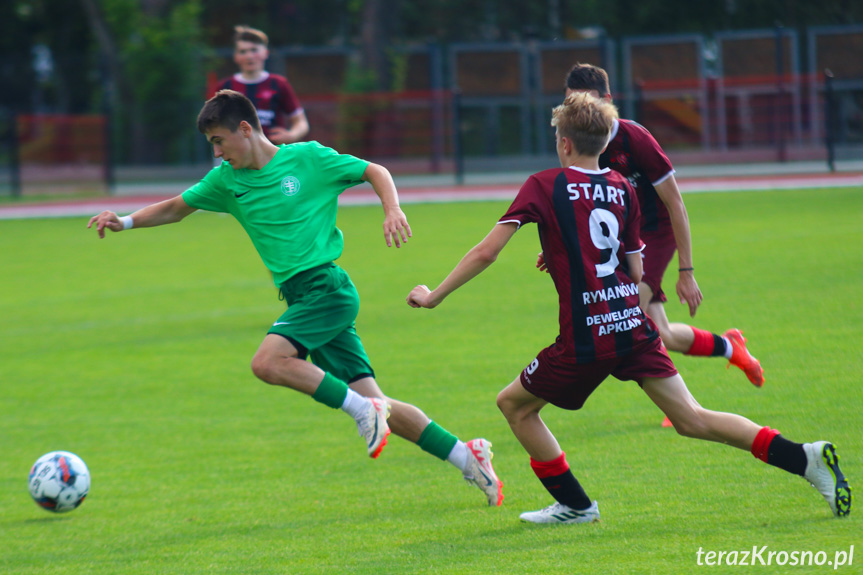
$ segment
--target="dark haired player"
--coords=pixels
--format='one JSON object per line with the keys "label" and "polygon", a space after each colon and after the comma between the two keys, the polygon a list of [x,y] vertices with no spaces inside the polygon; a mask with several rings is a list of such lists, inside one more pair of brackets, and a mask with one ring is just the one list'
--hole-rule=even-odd
{"label": "dark haired player", "polygon": [[236,26],[234,37],[234,60],[240,71],[231,77],[220,81],[217,89],[230,89],[246,95],[254,104],[264,133],[274,144],[287,144],[299,141],[309,133],[309,124],[304,110],[291,85],[284,76],[268,72],[264,69],[265,63],[269,56],[267,35],[262,31],[245,26]]}
{"label": "dark haired player", "polygon": [[391,430],[458,468],[466,479],[483,491],[489,505],[501,505],[503,488],[491,465],[491,443],[482,438],[463,442],[427,417],[418,407],[383,396],[355,326],[359,305],[359,294],[347,273],[333,262],[341,256],[344,236],[336,226],[338,196],[348,188],[367,180],[380,198],[384,211],[383,229],[386,245],[400,247],[412,233],[400,206],[394,181],[386,168],[311,142],[275,146],[264,136],[254,107],[247,96],[225,89],[206,102],[198,117],[198,128],[213,146],[215,156],[223,161],[199,182],[178,197],[156,203],[121,218],[109,210],[91,218],[88,227],[95,225],[100,238],[109,230],[117,232],[178,222],[198,209],[232,214],[245,229],[288,305],[288,310],[273,323],[251,362],[253,374],[267,383],[297,390],[332,408],[341,409],[353,417],[367,445],[368,455],[377,459]]}
{"label": "dark haired player", "polygon": [[529,455],[531,468],[556,502],[544,509],[520,514],[522,520],[534,523],[585,523],[599,520],[599,509],[574,476],[557,441],[539,415],[547,403],[576,411],[608,376],[637,382],[651,400],[670,418],[679,435],[723,443],[748,451],[766,463],[805,477],[824,496],[836,516],[848,515],[851,507],[850,487],[841,472],[833,444],[825,442],[795,444],[768,427],[761,427],[741,416],[704,409],[690,394],[657,335],[654,323],[639,307],[638,283],[642,276],[639,203],[626,179],[611,169],[599,169],[599,155],[607,143],[617,113],[612,103],[585,93],[573,93],[552,112],[561,168],[542,171],[530,177],[492,231],[463,257],[456,267],[434,291],[420,284],[406,298],[411,307],[435,308],[450,294],[493,263],[512,236],[523,224],[536,223],[548,270],[559,294],[559,335],[554,343],[543,350],[497,398],[497,402],[512,430]]}
{"label": "dark haired player", "polygon": [[[681,303],[686,302],[693,318],[703,297],[694,276],[689,220],[669,159],[655,139],[644,127],[630,120],[619,119],[614,122],[608,147],[599,157],[599,165],[613,169],[628,178],[638,195],[642,213],[641,238],[646,244],[643,254],[644,276],[639,286],[641,307],[656,324],[664,345],[670,350],[694,356],[723,356],[744,372],[753,385],[760,387],[764,384],[763,370],[759,361],[750,354],[746,346],[746,341],[739,329],[729,329],[722,336],[682,323],[669,323],[663,303],[668,300],[661,287],[663,277],[676,249],[678,253],[679,273],[676,290]],[[576,91],[588,92],[600,98],[611,100],[608,77],[604,69],[588,64],[575,64],[566,78],[566,95]],[[663,425],[669,425],[667,418]]]}

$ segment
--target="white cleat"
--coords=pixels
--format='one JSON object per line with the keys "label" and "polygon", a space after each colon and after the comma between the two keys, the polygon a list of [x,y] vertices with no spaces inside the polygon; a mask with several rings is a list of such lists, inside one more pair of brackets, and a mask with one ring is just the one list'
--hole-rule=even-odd
{"label": "white cleat", "polygon": [[463,475],[465,480],[477,486],[486,495],[489,506],[500,506],[503,500],[502,483],[495,474],[491,461],[493,454],[491,450],[492,445],[487,439],[474,439],[467,442],[468,454],[467,465]]}
{"label": "white cleat", "polygon": [[808,460],[804,476],[821,494],[829,504],[833,514],[837,517],[844,517],[850,513],[852,504],[851,489],[845,477],[839,467],[838,456],[832,443],[824,441],[802,444]]}
{"label": "white cleat", "polygon": [[527,522],[541,524],[560,524],[591,523],[599,521],[600,516],[597,502],[594,500],[589,508],[582,510],[576,510],[558,502],[538,511],[531,512],[527,512],[520,514],[520,520]]}
{"label": "white cleat", "polygon": [[380,454],[383,448],[387,443],[387,438],[390,433],[390,429],[386,421],[389,416],[390,410],[390,406],[385,400],[378,398],[368,398],[370,403],[368,410],[357,423],[359,433],[366,441],[368,449],[368,453],[371,458],[377,458]]}

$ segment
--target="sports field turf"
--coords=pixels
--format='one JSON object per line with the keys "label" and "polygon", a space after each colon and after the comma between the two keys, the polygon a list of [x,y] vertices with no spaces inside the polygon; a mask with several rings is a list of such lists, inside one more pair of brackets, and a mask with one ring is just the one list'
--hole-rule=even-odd
{"label": "sports field turf", "polygon": [[[580,412],[543,411],[589,495],[600,502],[601,524],[546,527],[520,524],[517,513],[551,503],[495,405],[495,396],[556,334],[556,298],[549,278],[533,268],[539,246],[534,225],[520,230],[496,264],[433,311],[410,309],[403,299],[417,282],[435,286],[469,248],[483,238],[507,207],[501,202],[406,206],[415,237],[401,250],[385,248],[380,207],[343,207],[338,220],[347,242],[340,264],[350,272],[363,297],[358,326],[385,392],[415,404],[463,439],[482,436],[492,440],[506,499],[501,508],[485,508],[482,493],[463,482],[457,470],[394,436],[378,461],[369,460],[351,419],[296,393],[264,385],[253,377],[248,364],[267,327],[284,307],[241,228],[229,217],[197,213],[178,225],[111,235],[100,242],[82,219],[0,221],[0,574],[540,573],[822,573],[833,566],[791,566],[794,551],[831,561],[854,546],[853,564],[837,571],[863,573],[863,417],[861,413],[863,358],[863,189],[687,194],[699,282],[706,299],[693,323],[716,332],[739,326],[765,367],[766,385],[758,390],[724,360],[672,356],[696,398],[707,407],[741,413],[797,441],[832,440],[858,499],[850,517],[837,521],[819,494],[802,479],[763,464],[744,451],[688,439],[660,427],[662,415],[633,383],[605,382]],[[55,516],[38,508],[27,495],[26,476],[37,456],[56,449],[74,451],[86,461],[93,475],[90,496],[80,509]],[[749,551],[784,552],[787,564],[750,568],[698,566],[698,551]],[[672,320],[686,320],[685,309],[672,299],[667,308]]]}

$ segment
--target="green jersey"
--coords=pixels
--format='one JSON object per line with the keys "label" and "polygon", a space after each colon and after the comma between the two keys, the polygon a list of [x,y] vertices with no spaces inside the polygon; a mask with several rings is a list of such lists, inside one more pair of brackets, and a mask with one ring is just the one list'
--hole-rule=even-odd
{"label": "green jersey", "polygon": [[261,169],[233,169],[227,161],[214,168],[197,184],[182,194],[183,200],[191,207],[209,211],[230,213],[239,221],[249,236],[267,268],[272,272],[275,284],[279,285],[297,273],[335,260],[343,253],[343,235],[336,225],[338,196],[348,188],[360,183],[369,162],[341,153],[315,142],[304,142],[281,146],[272,160]]}

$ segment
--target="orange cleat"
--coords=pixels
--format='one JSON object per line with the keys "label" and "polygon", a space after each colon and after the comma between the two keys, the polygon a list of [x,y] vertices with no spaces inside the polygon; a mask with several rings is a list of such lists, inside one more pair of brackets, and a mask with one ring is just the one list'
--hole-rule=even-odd
{"label": "orange cleat", "polygon": [[661,425],[664,428],[673,427],[673,425],[669,418],[666,416]]}
{"label": "orange cleat", "polygon": [[739,329],[730,329],[723,335],[731,342],[732,348],[732,354],[728,365],[734,365],[743,370],[746,375],[752,384],[760,388],[765,381],[762,368],[760,362],[750,354],[746,346],[746,340]]}

